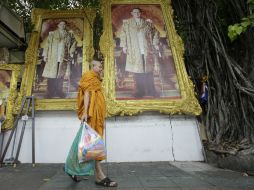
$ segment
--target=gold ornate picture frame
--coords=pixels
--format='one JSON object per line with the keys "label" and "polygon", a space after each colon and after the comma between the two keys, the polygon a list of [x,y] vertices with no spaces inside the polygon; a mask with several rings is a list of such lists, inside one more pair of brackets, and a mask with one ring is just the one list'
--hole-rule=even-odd
{"label": "gold ornate picture frame", "polygon": [[93,42],[93,23],[96,13],[94,9],[60,10],[54,10],[34,9],[32,12],[32,21],[34,27],[26,53],[25,64],[25,70],[22,78],[21,91],[18,100],[18,104],[20,105],[23,97],[33,95],[35,96],[35,102],[36,110],[76,110],[76,99],[79,79],[81,78],[83,72],[89,70],[89,63],[94,55]]}
{"label": "gold ornate picture frame", "polygon": [[18,79],[20,75],[21,65],[13,64],[0,64],[0,102],[1,100],[0,109],[1,107],[0,112],[1,112],[0,116],[3,121],[1,128],[4,130],[11,129],[14,121],[13,111],[15,107],[15,101],[17,97],[17,85]]}
{"label": "gold ornate picture frame", "polygon": [[102,0],[102,12],[104,20],[103,26],[104,32],[100,41],[100,48],[104,58],[104,80],[105,94],[107,101],[107,110],[109,116],[116,115],[130,115],[145,111],[157,111],[169,114],[184,114],[199,115],[201,112],[201,108],[195,96],[193,83],[189,78],[185,69],[183,56],[184,50],[183,42],[176,32],[173,20],[173,11],[169,0]]}

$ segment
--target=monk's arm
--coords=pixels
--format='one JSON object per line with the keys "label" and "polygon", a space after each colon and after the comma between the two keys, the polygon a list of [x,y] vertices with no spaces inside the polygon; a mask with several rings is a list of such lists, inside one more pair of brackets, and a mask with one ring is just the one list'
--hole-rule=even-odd
{"label": "monk's arm", "polygon": [[85,91],[84,98],[84,110],[82,118],[83,121],[87,121],[88,117],[88,108],[90,100],[90,96],[89,91]]}

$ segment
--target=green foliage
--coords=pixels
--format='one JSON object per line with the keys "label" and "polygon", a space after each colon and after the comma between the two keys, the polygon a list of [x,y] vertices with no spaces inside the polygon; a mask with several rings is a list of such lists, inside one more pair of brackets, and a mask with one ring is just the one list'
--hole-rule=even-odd
{"label": "green foliage", "polygon": [[247,17],[242,18],[240,23],[237,23],[233,25],[229,25],[228,28],[228,37],[229,37],[231,41],[233,41],[242,33],[246,31],[249,27],[253,27],[254,25],[254,12],[253,14],[254,8],[254,0],[248,0],[247,3],[249,6],[250,11],[250,15]]}
{"label": "green foliage", "polygon": [[38,8],[54,10],[67,10],[80,8],[91,7],[96,8],[97,12],[99,12],[100,2],[100,0],[7,0],[9,1],[5,1],[5,4],[16,13],[21,17],[23,18],[25,26],[25,32],[30,32],[32,31],[31,18],[31,12],[33,8]]}

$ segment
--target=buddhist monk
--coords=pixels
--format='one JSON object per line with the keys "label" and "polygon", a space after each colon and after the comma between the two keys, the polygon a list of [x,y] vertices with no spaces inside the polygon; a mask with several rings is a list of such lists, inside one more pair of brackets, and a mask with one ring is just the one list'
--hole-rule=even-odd
{"label": "buddhist monk", "polygon": [[[95,59],[92,63],[92,69],[84,74],[80,80],[78,95],[77,101],[78,105],[78,116],[80,120],[88,123],[97,133],[103,137],[104,127],[104,123],[106,108],[105,101],[101,84],[101,79],[103,67],[100,61],[95,61]],[[102,186],[107,187],[116,187],[117,183],[108,178],[104,173],[102,169],[100,161],[104,160],[104,157],[101,157],[95,160],[95,169],[96,179],[95,183]],[[71,176],[74,181],[78,181],[76,175],[72,172],[67,172],[68,168],[64,169],[68,174],[72,174]],[[79,165],[79,170],[82,171],[82,165]],[[88,166],[84,164],[84,168],[88,168]],[[75,165],[76,169],[78,167]]]}

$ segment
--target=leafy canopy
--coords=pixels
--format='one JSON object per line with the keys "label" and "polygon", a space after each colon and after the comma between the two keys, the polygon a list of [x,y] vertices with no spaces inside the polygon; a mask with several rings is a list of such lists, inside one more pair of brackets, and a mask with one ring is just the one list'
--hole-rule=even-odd
{"label": "leafy canopy", "polygon": [[242,18],[240,23],[238,23],[231,25],[228,26],[228,35],[231,41],[233,41],[242,33],[246,31],[249,27],[253,27],[254,25],[254,0],[248,0],[247,3],[249,5],[249,9],[250,15],[246,17]]}

